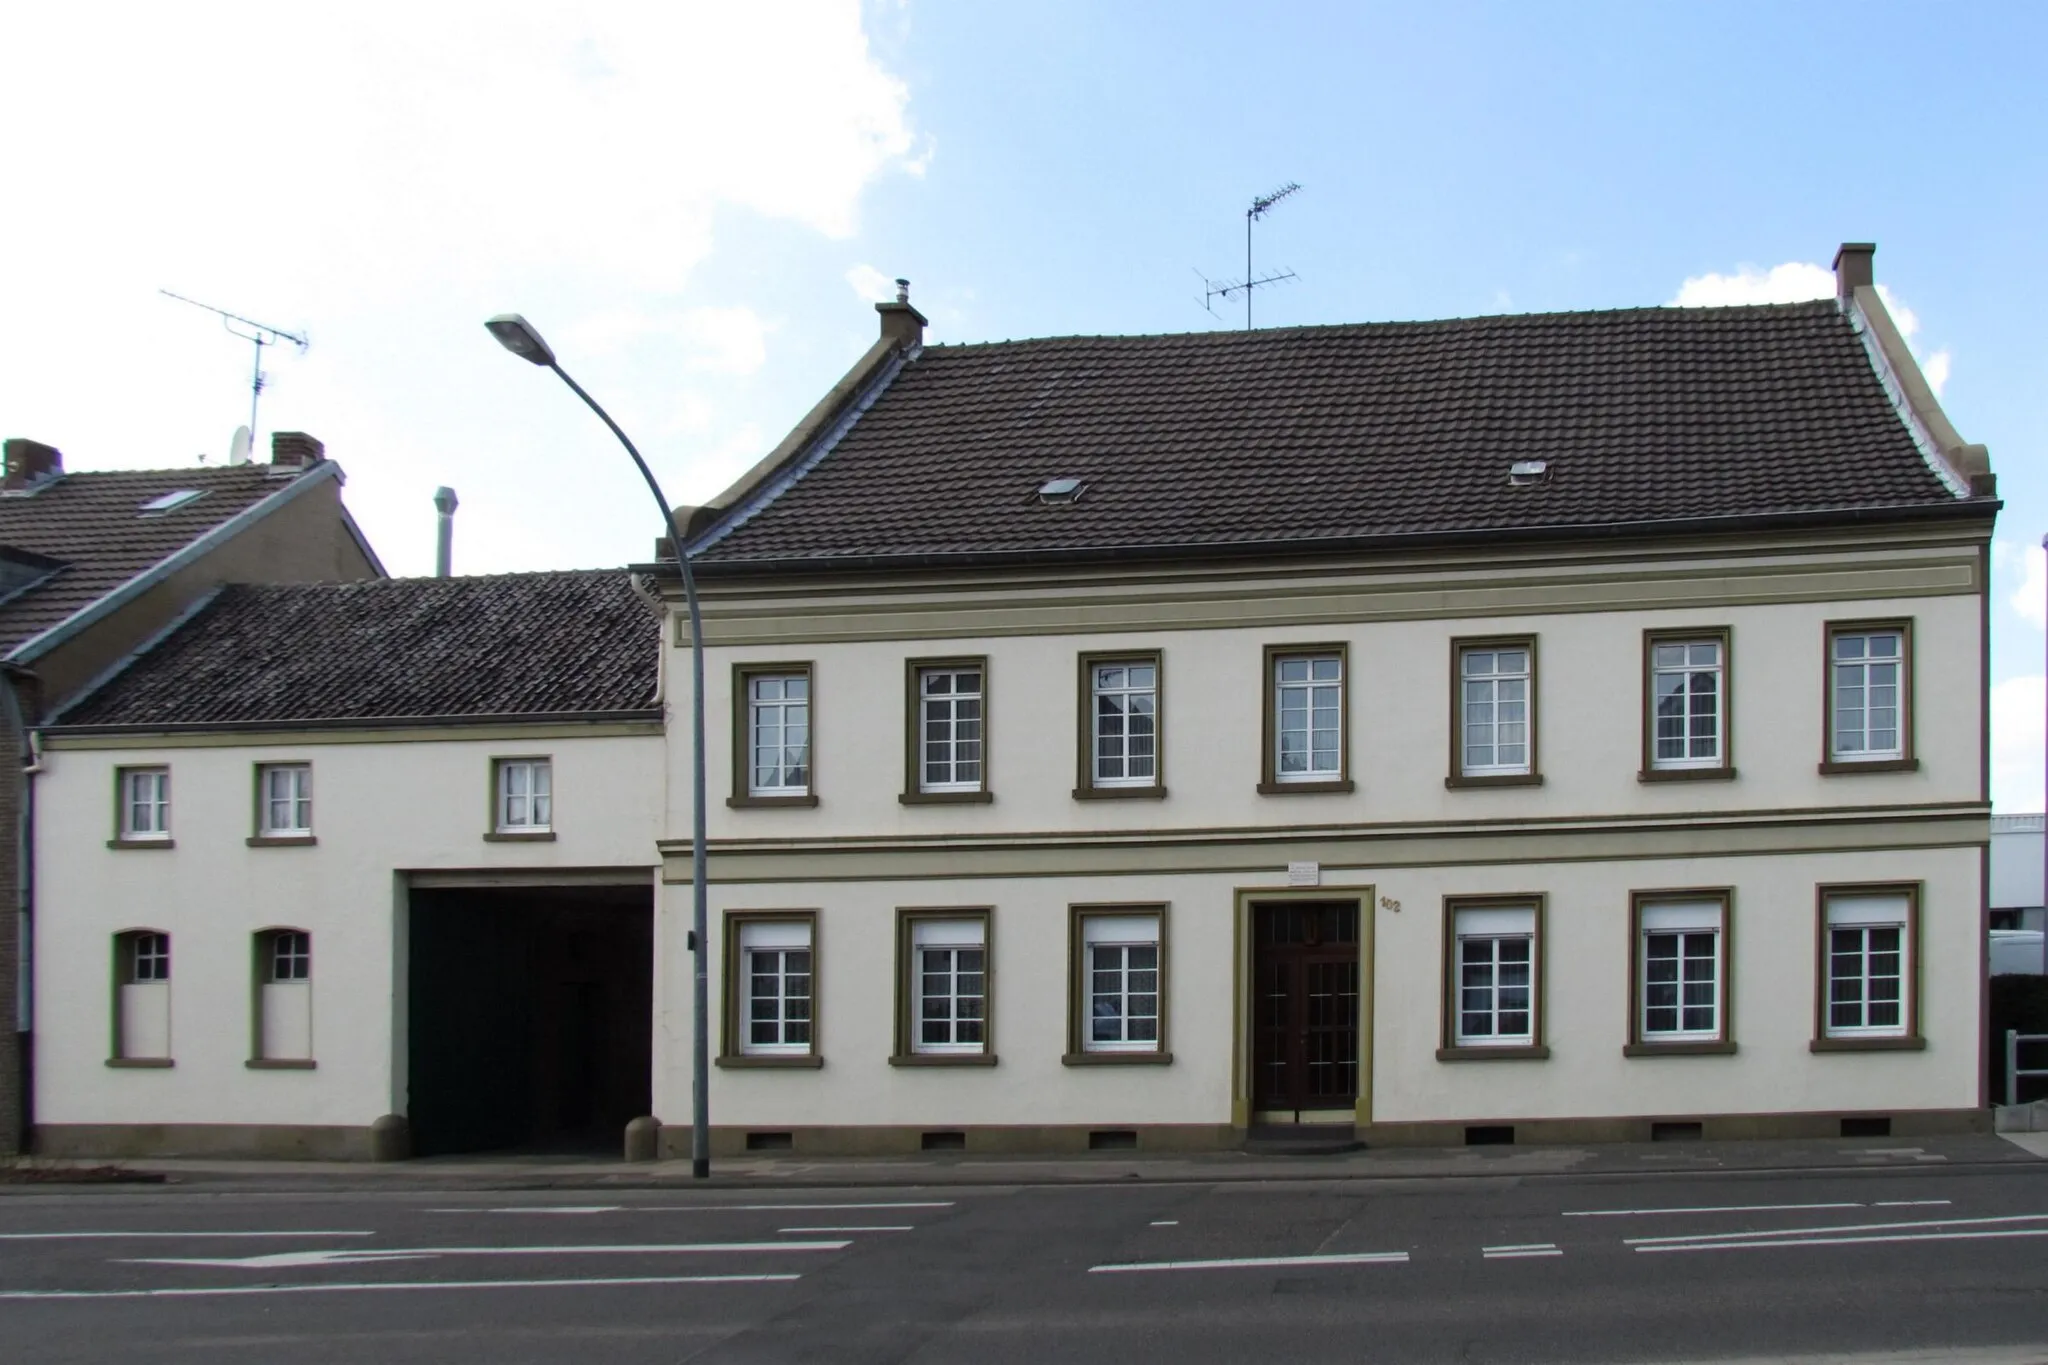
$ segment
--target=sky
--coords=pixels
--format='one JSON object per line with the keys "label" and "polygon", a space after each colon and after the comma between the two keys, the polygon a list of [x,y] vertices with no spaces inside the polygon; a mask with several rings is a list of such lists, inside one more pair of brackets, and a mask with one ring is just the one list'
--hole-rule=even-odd
{"label": "sky", "polygon": [[2004,498],[1994,568],[1994,801],[2004,812],[2042,809],[2048,349],[2035,300],[2048,267],[2047,6],[2031,3],[1383,4],[920,0],[690,3],[237,5],[75,4],[1,9],[0,433],[50,442],[75,470],[219,463],[248,412],[251,347],[163,288],[311,338],[267,351],[257,450],[275,429],[313,432],[347,473],[347,502],[393,573],[431,572],[436,486],[456,487],[458,572],[610,565],[645,557],[660,527],[612,438],[551,377],[498,350],[481,321],[521,311],[635,438],[677,503],[706,500],[773,446],[875,337],[872,303],[906,275],[935,342],[1241,326],[1239,308],[1203,311],[1203,280],[1242,273],[1246,203],[1288,181],[1304,187],[1258,226],[1256,267],[1296,275],[1257,294],[1255,322],[1280,325],[1816,297],[1840,241],[1876,241],[1876,273],[1959,432],[1989,446]]}

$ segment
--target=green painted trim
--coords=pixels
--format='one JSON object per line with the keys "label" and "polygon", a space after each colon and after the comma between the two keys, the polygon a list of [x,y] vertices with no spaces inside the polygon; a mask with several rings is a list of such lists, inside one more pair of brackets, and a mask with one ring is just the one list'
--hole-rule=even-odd
{"label": "green painted trim", "polygon": [[68,732],[59,728],[42,730],[46,750],[88,751],[151,750],[198,748],[265,748],[328,744],[432,743],[517,741],[664,736],[666,727],[658,720],[567,722],[557,720],[529,723],[496,723],[487,725],[395,726],[390,728],[320,729],[311,724],[301,729],[279,727],[257,730],[171,732],[139,730],[119,733]]}

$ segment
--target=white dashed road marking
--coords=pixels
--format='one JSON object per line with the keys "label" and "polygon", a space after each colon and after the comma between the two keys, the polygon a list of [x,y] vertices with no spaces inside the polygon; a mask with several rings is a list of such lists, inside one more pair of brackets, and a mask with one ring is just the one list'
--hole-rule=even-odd
{"label": "white dashed road marking", "polygon": [[1486,1247],[1481,1250],[1485,1259],[1506,1259],[1558,1257],[1563,1255],[1563,1251],[1555,1244],[1546,1243]]}
{"label": "white dashed road marking", "polygon": [[435,1282],[381,1282],[199,1287],[101,1291],[28,1291],[0,1292],[0,1300],[77,1300],[187,1298],[316,1293],[619,1287],[708,1284],[784,1283],[800,1279],[795,1273],[537,1280],[498,1280]]}
{"label": "white dashed road marking", "polygon": [[1242,1258],[1096,1265],[1090,1268],[1090,1274],[1131,1273],[1248,1268],[1284,1268],[1407,1263],[1410,1258],[1406,1251],[1393,1252]]}

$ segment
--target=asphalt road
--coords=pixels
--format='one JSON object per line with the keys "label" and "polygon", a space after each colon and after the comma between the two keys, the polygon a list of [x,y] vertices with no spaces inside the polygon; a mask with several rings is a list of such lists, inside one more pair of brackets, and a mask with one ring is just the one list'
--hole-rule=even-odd
{"label": "asphalt road", "polygon": [[1905,1152],[1881,1167],[1831,1174],[1165,1184],[742,1191],[271,1194],[181,1191],[13,1195],[0,1200],[0,1359],[27,1362],[641,1362],[1150,1361],[1543,1362],[1845,1357],[2048,1361],[2048,1162],[1956,1169]]}

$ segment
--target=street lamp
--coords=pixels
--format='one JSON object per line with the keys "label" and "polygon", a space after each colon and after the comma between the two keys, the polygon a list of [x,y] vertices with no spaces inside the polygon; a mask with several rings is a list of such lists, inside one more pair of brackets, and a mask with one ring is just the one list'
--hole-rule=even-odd
{"label": "street lamp", "polygon": [[507,350],[534,364],[550,369],[601,419],[626,449],[659,507],[680,566],[690,625],[693,681],[692,704],[693,764],[692,786],[693,992],[694,1034],[693,1065],[692,1174],[700,1179],[709,1175],[708,1079],[708,1026],[705,731],[703,634],[699,601],[684,532],[645,460],[612,417],[559,366],[552,351],[534,327],[517,313],[491,317],[484,325]]}

